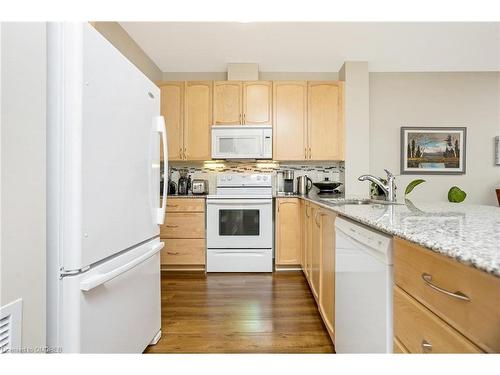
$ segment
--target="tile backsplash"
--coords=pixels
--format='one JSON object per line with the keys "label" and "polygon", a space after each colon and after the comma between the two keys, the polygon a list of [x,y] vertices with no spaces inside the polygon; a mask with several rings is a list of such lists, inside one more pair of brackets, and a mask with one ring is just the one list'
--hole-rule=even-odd
{"label": "tile backsplash", "polygon": [[[286,170],[293,170],[295,179],[299,176],[306,175],[314,182],[321,181],[327,178],[331,181],[344,183],[344,162],[340,161],[324,162],[311,162],[283,163],[272,161],[208,161],[204,162],[170,162],[171,177],[174,182],[178,182],[180,170],[186,170],[192,179],[206,179],[209,183],[209,194],[215,194],[216,176],[220,173],[270,173],[273,177],[273,186],[276,192],[282,190],[282,179],[279,172]],[[343,191],[343,185],[338,189]]]}

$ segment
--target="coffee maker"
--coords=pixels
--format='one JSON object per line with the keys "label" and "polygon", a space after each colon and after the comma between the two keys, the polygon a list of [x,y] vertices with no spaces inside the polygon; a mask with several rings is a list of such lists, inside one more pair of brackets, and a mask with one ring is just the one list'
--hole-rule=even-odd
{"label": "coffee maker", "polygon": [[283,174],[283,190],[285,194],[293,194],[294,192],[294,171],[292,170],[286,170],[282,172]]}

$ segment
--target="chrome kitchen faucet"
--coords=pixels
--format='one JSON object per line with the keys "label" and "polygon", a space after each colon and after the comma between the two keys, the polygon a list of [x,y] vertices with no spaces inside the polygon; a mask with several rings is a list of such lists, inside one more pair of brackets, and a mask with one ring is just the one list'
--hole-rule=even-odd
{"label": "chrome kitchen faucet", "polygon": [[370,181],[374,183],[380,187],[385,194],[386,198],[389,202],[396,202],[395,185],[395,176],[391,172],[386,169],[384,169],[387,175],[387,185],[379,178],[375,176],[371,175],[363,175],[358,178],[359,181]]}

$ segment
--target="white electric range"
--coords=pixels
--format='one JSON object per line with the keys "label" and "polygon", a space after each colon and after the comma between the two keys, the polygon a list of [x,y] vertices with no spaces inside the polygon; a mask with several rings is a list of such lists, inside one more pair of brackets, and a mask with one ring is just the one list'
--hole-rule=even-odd
{"label": "white electric range", "polygon": [[234,174],[218,174],[217,179],[217,194],[207,196],[207,272],[272,272],[273,246],[272,185],[271,174]]}

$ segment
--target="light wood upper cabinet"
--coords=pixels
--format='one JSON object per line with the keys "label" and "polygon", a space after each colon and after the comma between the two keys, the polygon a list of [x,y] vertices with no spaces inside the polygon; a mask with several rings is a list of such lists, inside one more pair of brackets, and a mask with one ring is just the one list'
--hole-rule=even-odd
{"label": "light wood upper cabinet", "polygon": [[211,159],[211,136],[212,114],[212,82],[208,81],[188,81],[185,86],[185,112],[184,135],[184,150],[185,160],[207,160]]}
{"label": "light wood upper cabinet", "polygon": [[[184,82],[168,82],[160,85],[161,93],[161,114],[165,119],[168,137],[168,159],[174,161],[183,159],[183,127],[184,105]],[[160,159],[163,160],[163,145],[160,141],[161,148],[160,153]]]}
{"label": "light wood upper cabinet", "polygon": [[308,147],[309,159],[314,160],[344,160],[344,137],[343,82],[329,81],[323,82],[308,82]]}
{"label": "light wood upper cabinet", "polygon": [[308,158],[307,139],[307,82],[303,81],[275,81],[273,84],[273,112],[274,116],[273,127],[273,158],[276,160],[304,160]]}
{"label": "light wood upper cabinet", "polygon": [[299,198],[278,198],[276,201],[276,265],[299,265],[301,262],[301,240],[300,229],[301,227]]}
{"label": "light wood upper cabinet", "polygon": [[320,281],[319,304],[320,311],[326,326],[332,338],[334,334],[335,292],[335,219],[336,215],[330,211],[321,210],[321,242]]}
{"label": "light wood upper cabinet", "polygon": [[238,81],[216,81],[214,84],[214,104],[213,108],[214,116],[214,124],[218,125],[241,124],[242,122],[242,83]]}
{"label": "light wood upper cabinet", "polygon": [[272,82],[268,81],[245,81],[243,84],[243,124],[258,125],[272,125]]}

